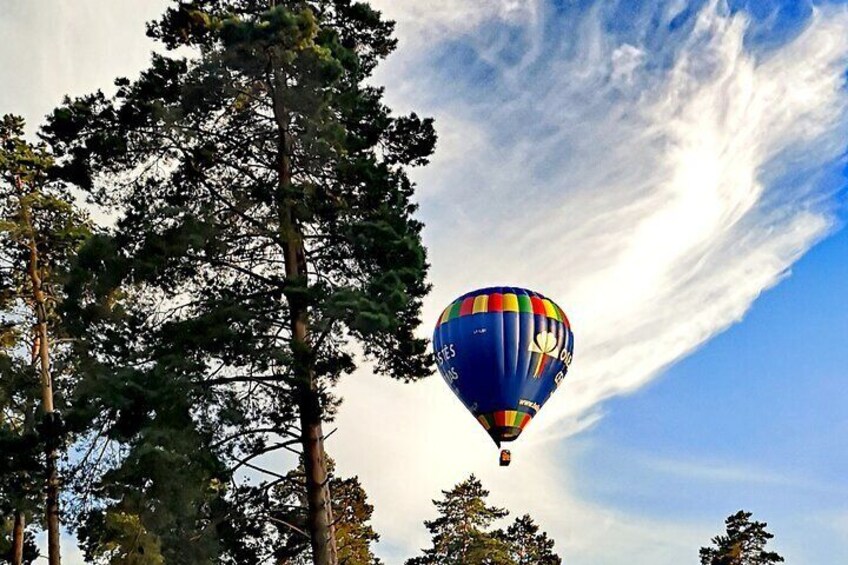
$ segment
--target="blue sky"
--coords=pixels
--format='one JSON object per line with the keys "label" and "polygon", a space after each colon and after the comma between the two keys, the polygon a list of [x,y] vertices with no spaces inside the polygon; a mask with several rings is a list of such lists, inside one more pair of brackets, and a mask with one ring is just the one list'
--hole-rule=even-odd
{"label": "blue sky", "polygon": [[848,506],[848,486],[844,471],[848,462],[848,399],[845,389],[848,348],[844,347],[848,331],[848,232],[843,230],[814,248],[792,268],[792,275],[775,288],[762,295],[742,322],[715,338],[697,352],[663,373],[654,383],[632,395],[608,402],[603,420],[575,441],[586,444],[581,454],[569,463],[582,485],[585,496],[640,513],[715,522],[718,529],[721,517],[743,507],[769,523],[779,546],[794,563],[842,563],[848,561],[848,535],[843,517]]}
{"label": "blue sky", "polygon": [[[848,563],[848,394],[843,381],[848,365],[848,240],[844,169],[848,132],[848,11],[838,3],[775,2],[605,2],[534,0],[373,0],[398,23],[400,48],[377,73],[392,108],[435,116],[441,143],[431,166],[415,172],[432,269],[433,292],[424,307],[429,321],[454,297],[474,287],[511,284],[535,288],[561,303],[575,325],[576,355],[568,381],[514,447],[515,463],[506,471],[495,466],[497,452],[438,377],[413,386],[389,382],[364,369],[340,385],[345,399],[329,448],[342,474],[359,475],[376,508],[375,527],[384,536],[378,550],[389,564],[400,563],[428,541],[421,521],[432,517],[431,499],[472,472],[481,477],[497,502],[517,513],[530,512],[550,532],[569,565],[695,564],[699,547],[720,531],[723,518],[743,506],[771,525],[778,549],[795,565]],[[0,111],[22,112],[34,125],[65,93],[83,94],[141,70],[153,46],[143,35],[143,22],[159,13],[165,1],[80,0],[72,7],[1,0]]]}
{"label": "blue sky", "polygon": [[[776,543],[793,563],[840,563],[848,561],[848,532],[844,518],[848,504],[848,486],[844,471],[848,463],[848,395],[846,391],[848,360],[848,232],[841,226],[846,216],[842,171],[837,165],[838,176],[830,177],[827,184],[840,193],[835,197],[839,222],[833,235],[816,246],[792,266],[790,276],[758,298],[742,321],[716,336],[697,351],[661,373],[653,383],[631,395],[608,401],[598,424],[575,441],[584,447],[570,463],[588,498],[658,518],[672,516],[720,524],[720,518],[742,507],[754,511],[758,518],[769,521],[778,536]],[[797,34],[812,11],[805,3],[743,2],[734,8],[749,11],[756,20],[748,35],[750,49],[771,49]]]}

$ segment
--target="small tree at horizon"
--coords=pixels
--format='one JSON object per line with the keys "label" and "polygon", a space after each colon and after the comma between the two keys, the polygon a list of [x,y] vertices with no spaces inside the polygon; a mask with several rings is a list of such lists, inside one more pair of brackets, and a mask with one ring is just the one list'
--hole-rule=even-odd
{"label": "small tree at horizon", "polygon": [[712,538],[712,546],[700,548],[700,565],[770,565],[784,562],[784,558],[775,552],[766,550],[766,545],[774,536],[766,530],[767,523],[763,522],[751,521],[752,513],[741,510],[725,519],[726,533]]}
{"label": "small tree at horizon", "polygon": [[561,565],[562,559],[552,551],[554,542],[537,526],[529,515],[520,516],[507,529],[493,529],[494,524],[507,516],[509,512],[502,508],[487,505],[488,490],[484,489],[479,479],[472,475],[467,479],[457,484],[451,490],[443,491],[443,499],[433,501],[440,515],[434,520],[425,521],[425,525],[432,535],[432,546],[423,550],[423,556],[408,559],[406,565]]}
{"label": "small tree at horizon", "polygon": [[515,519],[511,525],[504,530],[498,530],[497,535],[510,546],[510,557],[515,565],[561,565],[562,559],[553,551],[554,541],[544,532],[540,532],[540,527],[534,521],[528,513]]}

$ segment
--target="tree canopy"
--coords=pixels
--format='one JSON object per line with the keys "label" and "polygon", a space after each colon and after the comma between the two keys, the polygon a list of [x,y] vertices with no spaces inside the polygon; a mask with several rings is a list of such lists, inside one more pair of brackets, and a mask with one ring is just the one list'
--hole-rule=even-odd
{"label": "tree canopy", "polygon": [[[155,538],[166,561],[188,563],[225,559],[261,559],[267,512],[246,516],[241,502],[273,487],[278,478],[265,462],[279,450],[297,450],[304,464],[308,525],[314,557],[321,565],[338,561],[321,424],[331,418],[339,400],[331,391],[335,381],[355,369],[354,353],[362,350],[377,372],[408,381],[429,375],[432,362],[424,341],[414,336],[427,287],[427,262],[407,168],[426,164],[436,142],[432,120],[396,115],[382,102],[383,90],[367,81],[376,65],[394,49],[393,25],[365,3],[348,0],[202,0],[174,4],[147,32],[173,51],[156,55],[138,79],[117,78],[115,97],[98,93],[67,100],[49,118],[41,134],[58,159],[54,173],[116,216],[115,228],[94,239],[81,252],[68,311],[74,313],[79,373],[85,375],[77,405],[93,407],[87,419],[96,455],[101,449],[115,457],[98,459],[93,486],[87,488],[86,526],[80,530],[90,556],[127,555],[107,543],[101,533],[114,529]],[[249,470],[266,478],[249,487],[240,479]],[[186,536],[199,540],[187,547]]]}
{"label": "tree canopy", "polygon": [[423,555],[407,560],[407,565],[526,565],[533,564],[558,565],[563,561],[553,550],[554,544],[529,515],[521,516],[505,529],[494,529],[494,525],[510,514],[505,509],[488,505],[486,501],[489,493],[478,479],[473,475],[443,493],[443,499],[433,501],[440,515],[434,520],[424,522],[432,537],[432,546],[423,550]]}
{"label": "tree canopy", "polygon": [[[28,548],[26,522],[38,516],[47,522],[49,562],[53,565],[60,563],[59,484],[58,460],[69,435],[60,415],[72,405],[70,399],[77,381],[70,349],[65,342],[70,336],[60,312],[65,295],[64,288],[77,250],[90,235],[91,226],[85,214],[77,208],[66,184],[52,175],[54,164],[53,156],[45,144],[34,144],[24,139],[24,121],[19,116],[5,115],[0,122],[0,451],[4,454],[0,467],[0,510],[3,516],[13,515],[11,560],[19,563]],[[41,500],[42,492],[46,494],[46,501]]]}
{"label": "tree canopy", "polygon": [[700,559],[701,565],[768,565],[784,562],[784,558],[777,553],[766,549],[766,545],[774,536],[766,530],[767,524],[763,522],[751,521],[752,513],[741,510],[725,519],[726,533],[712,538],[712,546],[700,548]]}

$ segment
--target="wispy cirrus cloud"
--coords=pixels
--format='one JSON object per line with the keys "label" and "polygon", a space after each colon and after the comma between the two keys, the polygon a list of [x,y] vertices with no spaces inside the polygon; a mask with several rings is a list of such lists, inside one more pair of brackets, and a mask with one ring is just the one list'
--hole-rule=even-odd
{"label": "wispy cirrus cloud", "polygon": [[[465,288],[507,280],[539,288],[562,302],[580,334],[568,399],[545,411],[548,421],[592,409],[609,396],[634,390],[668,364],[740,318],[760,292],[776,283],[799,256],[833,227],[828,166],[842,158],[846,130],[845,70],[848,60],[845,10],[818,11],[801,34],[786,45],[757,59],[744,49],[745,15],[731,15],[716,1],[702,10],[674,50],[676,58],[664,68],[642,46],[616,43],[616,36],[604,31],[600,10],[590,11],[570,42],[553,47],[543,60],[520,66],[526,74],[519,83],[494,73],[487,82],[459,84],[459,96],[441,87],[432,94],[413,76],[403,81],[421,86],[423,104],[439,99],[434,111],[442,121],[444,143],[433,167],[422,174],[423,209],[428,218],[436,287],[431,312]],[[474,98],[464,95],[479,87]]]}
{"label": "wispy cirrus cloud", "polygon": [[409,40],[418,35],[428,36],[431,40],[448,34],[470,32],[482,24],[494,21],[523,22],[536,18],[541,9],[541,2],[537,0],[464,0],[459,2],[451,0],[430,0],[426,2],[397,2],[390,0],[374,0],[372,5],[390,15],[398,24],[406,35],[404,39]]}
{"label": "wispy cirrus cloud", "polygon": [[[801,31],[781,45],[754,51],[745,43],[751,20],[714,0],[681,21],[682,3],[666,3],[636,12],[626,26],[616,26],[614,9],[599,4],[564,14],[549,3],[536,3],[520,17],[506,17],[506,3],[491,2],[473,19],[434,20],[404,3],[381,3],[388,15],[401,19],[401,30],[425,35],[429,41],[406,44],[381,74],[393,106],[428,111],[436,116],[442,143],[432,166],[418,174],[435,286],[427,314],[433,319],[444,304],[468,288],[506,283],[533,287],[557,299],[569,314],[576,331],[576,358],[566,385],[555,395],[516,446],[516,463],[507,473],[492,467],[493,450],[439,380],[409,387],[363,376],[346,382],[337,451],[344,466],[360,473],[376,502],[378,527],[395,546],[417,547],[425,541],[419,522],[431,514],[426,500],[473,470],[489,484],[500,502],[519,512],[530,509],[565,547],[571,563],[669,563],[688,558],[700,527],[655,522],[581,499],[569,481],[566,443],[552,441],[575,433],[601,418],[604,400],[639,389],[676,361],[743,317],[760,293],[779,282],[803,253],[837,227],[832,205],[848,131],[845,71],[848,66],[848,12],[838,8],[816,9]],[[676,540],[649,541],[651,531],[680,530]],[[368,457],[348,452],[355,439],[366,444]],[[459,2],[459,13],[478,4]]]}

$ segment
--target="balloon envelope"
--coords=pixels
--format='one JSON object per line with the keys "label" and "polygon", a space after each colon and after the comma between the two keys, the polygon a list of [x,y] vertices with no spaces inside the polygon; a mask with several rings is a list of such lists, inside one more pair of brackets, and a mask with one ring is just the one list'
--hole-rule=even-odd
{"label": "balloon envelope", "polygon": [[516,439],[564,378],[572,359],[574,341],[569,322],[561,308],[541,294],[526,289],[510,287],[492,287],[474,291],[461,296],[444,310],[436,326],[433,341],[438,368],[449,386],[497,444]]}

